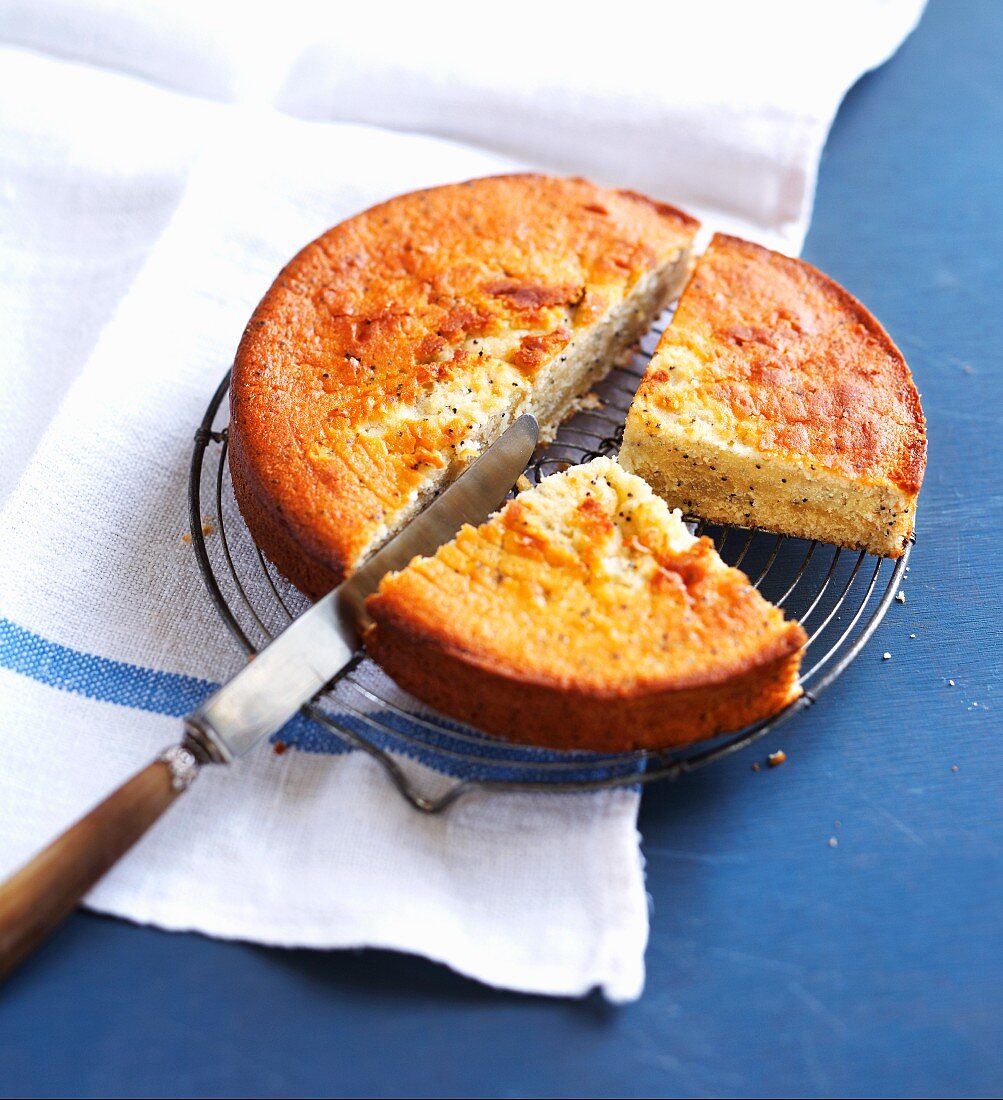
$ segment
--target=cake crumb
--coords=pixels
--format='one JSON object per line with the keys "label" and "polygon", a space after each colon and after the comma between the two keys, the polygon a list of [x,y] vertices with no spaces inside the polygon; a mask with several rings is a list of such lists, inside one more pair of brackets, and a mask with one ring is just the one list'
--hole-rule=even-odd
{"label": "cake crumb", "polygon": [[838,845],[838,838],[832,835],[828,840],[828,846],[831,848],[836,848]]}
{"label": "cake crumb", "polygon": [[957,764],[953,764],[952,763],[951,768],[952,773],[956,773],[959,772],[959,767]]}
{"label": "cake crumb", "polygon": [[759,762],[753,762],[750,769],[754,772],[760,772],[760,766]]}
{"label": "cake crumb", "polygon": [[948,681],[948,685],[952,687],[956,686],[955,683],[954,679],[949,679]]}
{"label": "cake crumb", "polygon": [[184,532],[181,537],[182,541],[187,544],[191,542],[191,536],[189,532]]}
{"label": "cake crumb", "polygon": [[895,597],[896,601],[904,605],[906,601],[906,597],[903,590],[899,590]]}
{"label": "cake crumb", "polygon": [[521,493],[532,488],[532,483],[526,474],[521,474],[516,482],[516,487]]}
{"label": "cake crumb", "polygon": [[201,528],[202,533],[204,536],[208,536],[212,534],[214,529],[211,523],[204,519]]}
{"label": "cake crumb", "polygon": [[769,754],[767,760],[768,764],[772,768],[776,767],[784,763],[787,759],[786,754],[783,750],[777,750],[777,751]]}
{"label": "cake crumb", "polygon": [[882,656],[882,659],[887,661],[891,659],[892,655],[889,651],[885,651]]}
{"label": "cake crumb", "polygon": [[910,633],[910,636],[909,634],[910,639],[915,639],[917,635],[914,633]]}
{"label": "cake crumb", "polygon": [[287,746],[282,740],[276,741],[273,745],[273,752],[277,755],[281,755],[285,753]]}

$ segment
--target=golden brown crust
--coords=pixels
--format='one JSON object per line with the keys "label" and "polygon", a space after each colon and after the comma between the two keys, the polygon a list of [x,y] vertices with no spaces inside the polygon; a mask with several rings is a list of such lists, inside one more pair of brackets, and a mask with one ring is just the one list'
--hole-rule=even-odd
{"label": "golden brown crust", "polygon": [[455,652],[422,635],[381,625],[366,638],[369,652],[403,689],[445,714],[484,731],[521,743],[562,750],[587,750],[612,753],[679,746],[741,728],[779,711],[800,695],[796,685],[801,653],[784,654],[723,682],[688,688],[677,687],[599,696],[566,684],[547,684],[471,660],[469,655]]}
{"label": "golden brown crust", "polygon": [[682,743],[735,729],[775,712],[799,694],[795,679],[806,634],[760,597],[742,573],[724,566],[708,539],[694,539],[644,483],[605,458],[546,479],[538,489],[523,493],[480,529],[467,528],[432,558],[415,560],[406,570],[388,577],[366,605],[376,624],[366,635],[366,648],[405,689],[456,718],[512,739],[554,747],[616,750]]}
{"label": "golden brown crust", "polygon": [[[913,499],[920,489],[926,461],[925,422],[916,388],[901,352],[871,313],[843,288],[811,265],[734,237],[717,234],[699,262],[639,390],[639,399],[674,415],[706,414],[742,445],[809,463],[868,484],[891,484]],[[661,361],[661,353],[682,347],[713,363],[712,377],[700,383],[698,396],[669,384],[669,367]]]}
{"label": "golden brown crust", "polygon": [[[437,188],[392,199],[335,227],[300,252],[283,270],[252,316],[238,349],[231,384],[231,460],[236,498],[255,540],[283,572],[313,597],[339,582],[426,482],[429,469],[461,468],[463,439],[478,425],[461,409],[428,408],[438,393],[496,392],[500,386],[526,385],[586,325],[592,323],[651,271],[688,246],[697,224],[681,212],[630,193],[603,189],[585,181],[517,174]],[[512,347],[497,344],[506,335],[516,334]],[[482,348],[493,340],[497,354],[484,355]]]}

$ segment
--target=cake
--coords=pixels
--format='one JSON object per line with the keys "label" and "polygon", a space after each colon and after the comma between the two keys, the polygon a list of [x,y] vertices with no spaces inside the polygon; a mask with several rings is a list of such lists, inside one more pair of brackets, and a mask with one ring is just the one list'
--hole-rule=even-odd
{"label": "cake", "polygon": [[303,249],[282,271],[253,314],[240,343],[232,372],[229,458],[236,501],[256,543],[285,576],[312,598],[324,594],[398,530],[519,415],[531,411],[550,432],[590,388],[627,353],[679,289],[690,271],[689,250],[698,223],[676,209],[632,192],[604,189],[586,181],[525,174],[473,180],[400,196],[343,222]]}
{"label": "cake", "polygon": [[752,527],[900,557],[911,534],[926,455],[925,422],[911,374],[900,351],[868,310],[836,283],[810,265],[734,237],[717,235],[700,259],[648,367],[627,417],[620,462],[645,479],[671,505],[715,523]]}
{"label": "cake", "polygon": [[800,695],[797,677],[805,632],[760,596],[743,573],[722,563],[709,539],[693,537],[675,512],[642,481],[606,457],[550,476],[518,496],[479,528],[466,527],[432,557],[414,559],[404,570],[387,576],[365,606],[373,621],[364,635],[367,650],[405,690],[446,714],[488,732],[540,746],[612,752],[679,745],[739,728],[777,712]]}

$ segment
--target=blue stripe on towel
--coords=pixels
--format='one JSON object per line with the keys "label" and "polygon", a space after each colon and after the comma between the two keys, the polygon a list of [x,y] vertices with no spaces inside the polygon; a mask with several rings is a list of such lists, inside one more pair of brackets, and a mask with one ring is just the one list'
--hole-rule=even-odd
{"label": "blue stripe on towel", "polygon": [[[0,616],[0,666],[49,686],[96,700],[178,718],[194,710],[218,685],[200,678],[143,667],[83,652],[51,641]],[[582,781],[636,773],[636,763],[586,753],[566,755],[500,741],[496,745],[489,741],[472,750],[468,759],[463,758],[463,744],[448,736],[448,730],[426,729],[389,710],[377,709],[373,716],[379,725],[375,728],[351,713],[331,713],[334,722],[389,750],[408,755],[431,768],[456,777],[544,783],[557,777],[547,775],[547,764],[561,760],[574,766],[560,772],[561,781]],[[323,726],[298,714],[271,739],[308,752],[337,753],[352,751],[351,746]]]}
{"label": "blue stripe on towel", "polygon": [[[193,710],[219,686],[210,680],[148,668],[90,654],[53,642],[5,618],[0,617],[0,666],[46,685],[102,702],[131,707],[180,719]],[[291,743],[308,736],[314,723],[297,714],[275,738]],[[330,734],[324,742],[324,752],[347,752],[349,747]]]}
{"label": "blue stripe on towel", "polygon": [[0,618],[0,666],[50,686],[93,699],[175,717],[182,717],[197,707],[217,686],[208,680],[151,669],[86,653],[55,643],[4,618]]}

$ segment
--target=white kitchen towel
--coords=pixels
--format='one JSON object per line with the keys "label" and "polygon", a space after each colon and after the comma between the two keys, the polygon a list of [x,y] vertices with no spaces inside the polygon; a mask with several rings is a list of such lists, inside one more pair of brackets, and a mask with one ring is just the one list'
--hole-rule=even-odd
{"label": "white kitchen towel", "polygon": [[[4,543],[0,598],[3,763],[0,767],[0,873],[5,873],[178,734],[178,718],[243,660],[205,595],[186,533],[186,476],[194,428],[229,362],[246,318],[280,266],[298,247],[337,220],[401,190],[527,165],[586,173],[688,205],[709,220],[796,252],[806,227],[820,147],[842,93],[859,73],[883,60],[914,25],[919,2],[763,5],[620,6],[621,30],[536,7],[507,7],[505,25],[478,29],[475,5],[384,8],[348,17],[288,2],[281,25],[225,5],[36,1],[0,4],[0,487]],[[599,988],[616,1001],[640,994],[648,919],[636,823],[637,793],[472,796],[434,819],[409,809],[373,762],[298,722],[288,740],[310,751],[260,752],[230,768],[212,768],[87,899],[92,908],[165,927],[286,945],[387,947],[421,953],[494,985],[561,995]],[[400,757],[422,788],[441,791],[463,772],[448,750]]]}

